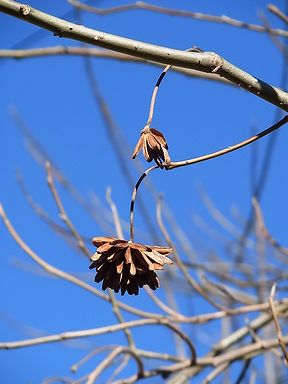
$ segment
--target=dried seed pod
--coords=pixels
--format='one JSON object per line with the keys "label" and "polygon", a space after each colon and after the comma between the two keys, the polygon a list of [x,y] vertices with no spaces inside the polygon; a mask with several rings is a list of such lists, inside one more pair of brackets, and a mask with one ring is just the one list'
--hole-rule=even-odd
{"label": "dried seed pod", "polygon": [[171,161],[168,151],[168,145],[164,136],[161,132],[153,128],[146,127],[142,131],[139,139],[136,145],[132,156],[134,160],[141,150],[143,151],[143,154],[146,161],[151,162],[153,159],[157,165],[163,168],[164,165],[168,165]]}
{"label": "dried seed pod", "polygon": [[165,264],[173,264],[172,260],[166,256],[172,252],[172,248],[144,245],[111,237],[95,237],[92,241],[94,245],[98,248],[96,253],[92,255],[90,269],[96,269],[95,282],[103,281],[102,288],[104,290],[109,287],[117,293],[120,289],[122,296],[127,291],[129,295],[138,295],[139,289],[146,285],[154,290],[159,287],[159,280],[154,270],[162,270]]}

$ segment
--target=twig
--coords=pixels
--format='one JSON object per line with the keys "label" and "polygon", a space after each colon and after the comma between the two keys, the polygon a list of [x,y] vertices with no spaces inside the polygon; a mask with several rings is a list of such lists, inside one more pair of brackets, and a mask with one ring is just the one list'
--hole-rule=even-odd
{"label": "twig", "polygon": [[272,287],[269,299],[269,303],[272,315],[272,316],[275,326],[280,347],[283,353],[284,358],[287,366],[288,363],[288,353],[286,349],[286,343],[284,342],[284,338],[278,321],[277,314],[274,303],[274,299],[276,288],[276,283],[274,283],[274,285]]}
{"label": "twig", "polygon": [[[113,60],[118,60],[124,62],[131,62],[139,64],[147,64],[158,67],[166,67],[163,64],[143,59],[129,55],[102,49],[89,47],[59,46],[52,47],[33,48],[25,49],[0,49],[0,59],[3,58],[19,59],[35,58],[45,56],[67,55],[68,56],[87,56],[93,58],[105,58]],[[220,82],[221,83],[232,86],[236,86],[236,85],[221,77],[216,73],[206,73],[191,69],[172,66],[171,70],[186,76],[212,81]]]}
{"label": "twig", "polygon": [[113,220],[115,228],[116,234],[119,239],[124,239],[124,236],[122,228],[121,222],[116,204],[114,202],[111,195],[112,193],[112,188],[110,187],[109,186],[106,190],[106,199],[110,207],[110,209],[112,213]]}
{"label": "twig", "polygon": [[170,329],[174,332],[185,341],[191,352],[191,357],[190,364],[194,365],[196,361],[196,352],[194,347],[191,341],[188,336],[187,336],[169,321],[164,319],[141,319],[113,325],[98,328],[67,332],[46,336],[23,340],[22,341],[4,342],[0,342],[0,349],[14,349],[33,346],[43,344],[85,337],[88,337],[112,333],[125,329],[143,326],[144,325],[151,325],[155,324],[162,325]]}
{"label": "twig", "polygon": [[146,292],[153,302],[166,313],[174,318],[187,319],[187,317],[182,315],[174,310],[170,307],[168,306],[159,299],[158,298],[149,288],[145,287],[144,287]]}
{"label": "twig", "polygon": [[[159,77],[153,90],[151,99],[150,104],[149,112],[147,121],[144,128],[150,128],[150,126],[152,122],[154,111],[157,94],[161,83],[163,79],[169,70],[171,69],[172,65],[167,65],[162,72]],[[201,49],[196,47],[193,47],[186,50],[188,52],[198,52],[196,53],[204,52]]]}
{"label": "twig", "polygon": [[137,375],[140,379],[143,375],[144,367],[142,361],[138,355],[134,350],[129,348],[123,347],[118,347],[113,351],[97,366],[95,370],[94,370],[88,375],[87,384],[94,384],[99,376],[111,363],[115,358],[121,354],[128,354],[132,356],[135,360],[138,368],[138,372]]}
{"label": "twig", "polygon": [[111,384],[115,377],[117,377],[124,368],[128,365],[130,358],[130,357],[127,353],[127,356],[124,356],[123,360],[119,365],[114,371],[107,381],[106,384]]}
{"label": "twig", "polygon": [[50,162],[52,168],[53,176],[69,194],[85,212],[89,214],[105,232],[112,232],[110,227],[103,218],[103,216],[99,210],[95,211],[94,207],[79,191],[56,165],[45,149],[37,139],[32,134],[26,123],[15,107],[11,107],[9,111],[18,128],[20,129],[21,133],[27,141],[29,149],[28,149],[30,154],[36,162],[45,168],[46,161]]}
{"label": "twig", "polygon": [[76,363],[75,363],[70,367],[70,371],[74,373],[76,373],[80,367],[88,361],[97,354],[113,349],[117,348],[117,346],[115,345],[108,345],[104,346],[98,347],[94,349],[86,355],[80,360]]}
{"label": "twig", "polygon": [[203,297],[213,306],[218,309],[225,310],[222,306],[217,303],[214,302],[206,293],[194,280],[190,275],[187,269],[183,263],[177,252],[175,247],[169,235],[167,230],[164,225],[162,218],[161,209],[161,200],[159,199],[158,201],[156,215],[158,224],[161,231],[167,243],[173,250],[173,254],[176,262],[179,268],[180,269],[189,285],[199,294]]}
{"label": "twig", "polygon": [[90,258],[90,253],[85,244],[82,238],[79,234],[66,212],[63,204],[58,193],[54,183],[50,162],[47,161],[45,165],[46,165],[47,179],[47,183],[56,204],[59,210],[59,215],[68,228],[73,237],[77,240],[77,243],[79,248],[86,257]]}
{"label": "twig", "polygon": [[287,93],[268,84],[261,80],[256,78],[225,60],[214,52],[193,53],[172,49],[129,39],[84,27],[48,14],[26,5],[10,0],[0,0],[0,11],[34,24],[51,31],[57,36],[69,38],[134,56],[149,60],[177,66],[195,69],[205,72],[211,72],[217,68],[218,74],[241,87],[275,105],[284,110],[288,110],[288,95]]}
{"label": "twig", "polygon": [[[120,240],[124,238],[119,216],[117,208],[111,197],[111,188],[107,188],[106,193],[106,198],[110,206],[117,236]],[[119,323],[124,323],[125,321],[121,312],[119,308],[118,303],[115,298],[115,294],[114,294],[113,290],[109,289],[109,294],[113,311],[118,319]],[[132,337],[132,335],[129,329],[125,329],[124,332],[128,342],[129,347],[134,350],[135,350],[135,343]]]}
{"label": "twig", "polygon": [[198,20],[211,22],[230,25],[230,26],[242,28],[252,31],[268,33],[286,37],[288,37],[287,31],[279,29],[268,29],[263,26],[255,24],[250,24],[243,21],[237,20],[229,17],[225,15],[220,16],[207,14],[185,10],[168,8],[169,7],[163,7],[142,1],[138,1],[133,3],[102,9],[104,8],[95,7],[85,4],[77,0],[66,0],[76,8],[103,16],[115,13],[128,11],[133,10],[141,9],[168,15],[170,16],[174,16],[190,18]]}
{"label": "twig", "polygon": [[275,124],[261,132],[237,144],[233,145],[221,150],[205,155],[187,160],[175,162],[172,162],[164,167],[168,170],[172,170],[172,169],[205,161],[224,155],[239,149],[250,144],[275,131],[281,127],[288,122],[288,115],[287,115]]}
{"label": "twig", "polygon": [[252,197],[252,203],[255,211],[256,219],[258,223],[260,229],[264,237],[273,247],[286,256],[288,256],[288,249],[279,244],[279,242],[272,237],[265,225],[264,219],[261,210],[260,206],[256,197]]}
{"label": "twig", "polygon": [[[17,170],[16,175],[16,179],[22,193],[27,202],[36,214],[39,217],[54,231],[68,240],[71,240],[71,233],[65,228],[64,228],[53,220],[45,210],[36,202],[34,200],[27,190],[23,177],[19,170]],[[89,238],[84,239],[87,241],[88,239]]]}
{"label": "twig", "polygon": [[203,384],[207,384],[211,383],[214,379],[228,368],[229,364],[230,363],[222,363],[224,364],[220,365],[217,367],[211,372],[210,372],[208,376],[204,379]]}
{"label": "twig", "polygon": [[288,16],[281,11],[276,5],[272,4],[268,4],[268,10],[272,13],[278,17],[283,21],[284,21],[284,23],[288,24]]}
{"label": "twig", "polygon": [[158,165],[154,165],[146,170],[140,177],[135,185],[133,189],[132,194],[130,205],[130,241],[133,242],[134,240],[134,208],[137,191],[143,180],[150,172],[160,167]]}

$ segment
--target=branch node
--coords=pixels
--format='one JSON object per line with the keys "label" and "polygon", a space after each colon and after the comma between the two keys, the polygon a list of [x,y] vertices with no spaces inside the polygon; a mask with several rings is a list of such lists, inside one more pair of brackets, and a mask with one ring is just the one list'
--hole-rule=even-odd
{"label": "branch node", "polygon": [[20,9],[20,13],[24,16],[26,16],[30,13],[31,9],[29,6],[30,5],[21,5],[19,11]]}

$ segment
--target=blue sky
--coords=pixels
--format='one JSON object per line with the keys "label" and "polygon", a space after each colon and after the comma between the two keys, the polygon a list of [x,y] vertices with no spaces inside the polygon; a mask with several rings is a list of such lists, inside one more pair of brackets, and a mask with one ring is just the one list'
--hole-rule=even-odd
{"label": "blue sky", "polygon": [[[90,203],[95,204],[96,196],[108,212],[105,196],[107,186],[111,186],[113,198],[124,221],[128,222],[131,188],[122,172],[88,81],[82,57],[55,57],[0,61],[1,90],[0,95],[0,167],[2,179],[0,191],[0,198],[12,222],[25,241],[48,262],[68,271],[82,274],[93,283],[93,272],[89,272],[87,260],[73,250],[54,233],[31,210],[19,188],[15,175],[16,171],[20,171],[31,196],[59,223],[58,213],[46,184],[45,170],[33,159],[11,112],[16,109],[36,140],[40,143],[63,173]],[[226,147],[270,126],[274,121],[275,107],[255,96],[237,88],[188,77],[170,71],[163,82],[158,95],[153,126],[164,133],[169,144],[171,159],[178,160],[194,157]],[[9,236],[1,223],[0,320],[0,341],[18,340],[39,333],[48,334],[112,324],[115,320],[108,305],[68,283],[43,275]],[[144,11],[133,11],[104,17],[89,14],[83,15],[82,24],[112,33],[173,48],[184,49],[196,45],[205,50],[214,51],[242,69],[275,86],[280,86],[282,71],[282,59],[281,54],[268,35],[222,25],[156,14]],[[252,146],[214,160],[168,172],[156,170],[150,179],[158,192],[164,194],[165,201],[201,255],[220,247],[194,224],[193,218],[200,216],[220,231],[199,197],[198,186],[202,185],[220,210],[232,220],[235,206],[243,219],[249,213],[251,204],[251,172]],[[135,144],[147,117],[151,93],[160,71],[157,67],[99,59],[91,59],[94,74],[112,115],[131,149]],[[49,345],[11,351],[0,351],[0,379],[6,383],[38,383],[47,376],[68,376],[70,366],[96,345],[125,343],[122,333],[111,337],[101,337],[73,343]],[[287,238],[286,228],[288,183],[285,174],[288,157],[287,145],[288,131],[284,126],[277,135],[277,141],[270,171],[262,198],[262,209],[271,232],[284,245]],[[259,16],[264,9],[273,27],[283,28],[282,23],[265,10],[266,1],[201,1],[191,2],[174,0],[169,2],[170,7],[218,15],[222,14],[251,23],[261,23]],[[10,48],[19,43],[22,48],[61,45],[77,45],[79,43],[55,37],[47,31],[34,35],[38,28],[0,13],[0,48]],[[87,237],[108,234],[58,185],[66,210],[80,233]],[[61,17],[72,9],[65,1],[54,2],[31,1],[30,5]],[[151,243],[151,236],[136,204],[136,237],[140,242]],[[144,292],[138,298],[125,297],[123,301],[140,308],[155,309]],[[141,195],[156,227],[155,200],[145,188]],[[211,334],[198,336],[197,345],[201,355],[217,336],[210,327]],[[158,333],[146,330],[135,334],[142,348],[148,348],[152,341],[146,339]],[[257,145],[258,162],[253,164],[258,175],[268,138],[263,138]],[[199,308],[190,308],[192,297],[179,298],[182,312],[198,312]],[[169,351],[171,347],[171,337],[164,332],[159,347]],[[115,5],[113,1],[101,1],[98,5],[107,7]],[[138,174],[131,160],[131,171],[136,182]],[[280,8],[284,10],[284,1],[274,1]],[[22,40],[31,35],[31,41],[26,45]],[[95,365],[95,360],[86,366],[87,370]],[[131,152],[126,151],[126,162],[131,156]],[[163,289],[156,293],[163,298]],[[73,12],[66,17],[74,20]],[[158,229],[158,237],[164,242]]]}

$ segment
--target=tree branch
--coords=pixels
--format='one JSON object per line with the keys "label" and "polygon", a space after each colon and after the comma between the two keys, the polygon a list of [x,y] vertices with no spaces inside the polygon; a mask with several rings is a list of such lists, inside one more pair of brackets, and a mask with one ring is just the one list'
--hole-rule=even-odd
{"label": "tree branch", "polygon": [[239,149],[244,147],[275,131],[284,125],[288,122],[288,115],[284,116],[285,117],[270,127],[259,133],[239,143],[209,154],[194,158],[187,160],[180,161],[176,162],[172,162],[168,165],[164,167],[168,170],[171,170],[180,167],[190,165],[218,157]]}
{"label": "tree branch", "polygon": [[284,110],[288,111],[288,94],[281,90],[266,83],[235,66],[213,52],[194,53],[168,48],[126,38],[85,27],[53,16],[26,5],[10,0],[0,0],[0,11],[21,19],[53,32],[56,36],[69,38],[134,56],[164,64],[170,64],[175,66],[194,69],[205,72],[211,72],[217,68],[217,73],[233,83],[266,100]]}
{"label": "tree branch", "polygon": [[234,19],[225,15],[221,15],[221,16],[189,11],[190,10],[174,9],[160,6],[142,1],[137,1],[133,3],[107,8],[101,8],[88,5],[76,0],[66,0],[76,8],[99,15],[104,16],[116,13],[124,12],[132,10],[138,10],[140,9],[171,16],[191,18],[192,19],[211,22],[229,25],[235,27],[246,29],[257,32],[262,32],[285,37],[288,37],[288,31],[281,29],[268,28],[262,25],[252,24],[239,20]]}

